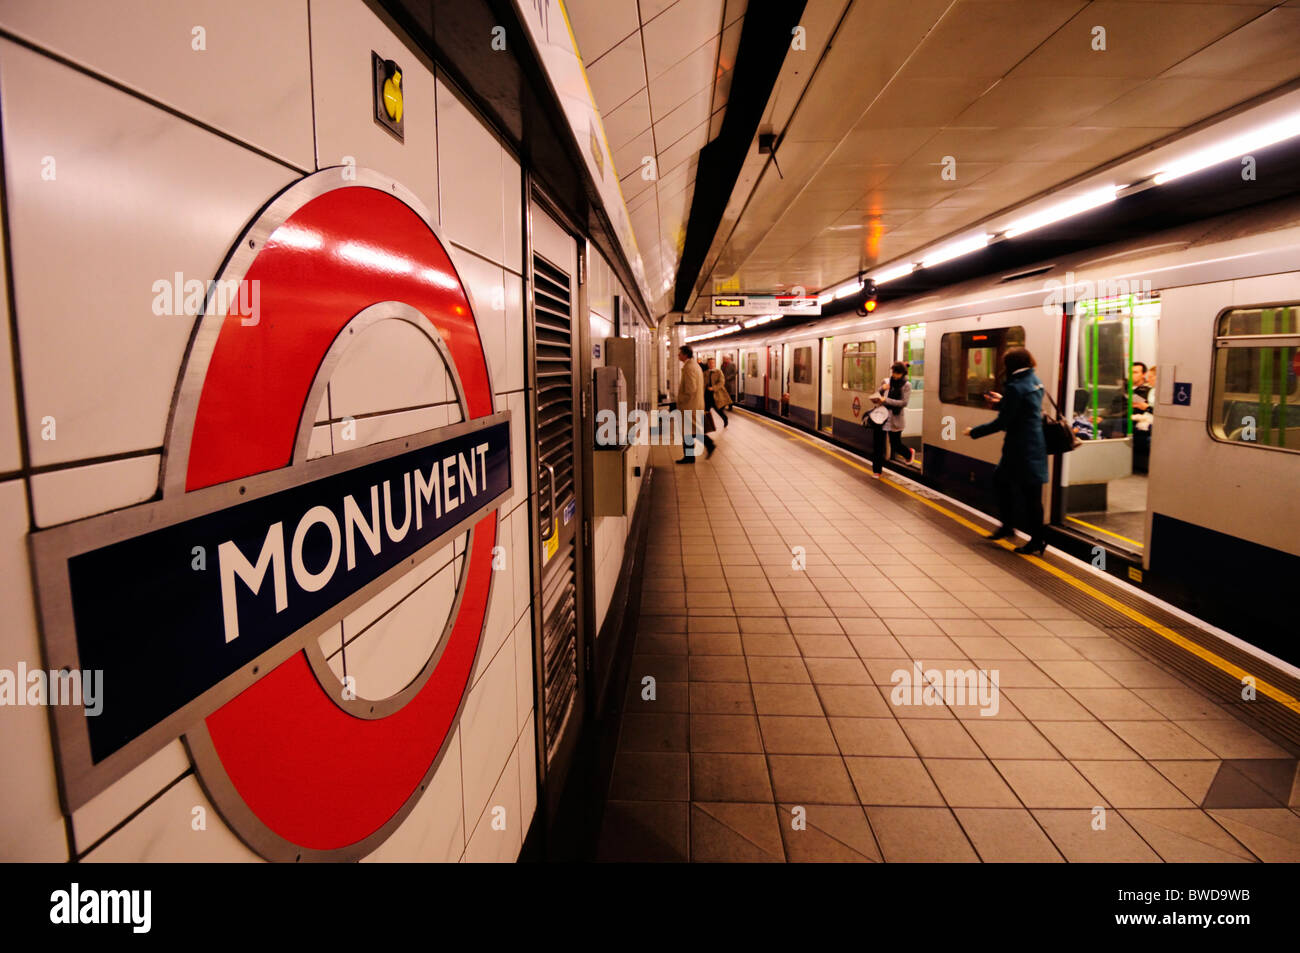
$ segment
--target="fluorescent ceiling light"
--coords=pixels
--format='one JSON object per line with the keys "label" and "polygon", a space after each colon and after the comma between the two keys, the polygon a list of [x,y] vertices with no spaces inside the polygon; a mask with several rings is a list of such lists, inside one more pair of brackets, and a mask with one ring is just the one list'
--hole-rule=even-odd
{"label": "fluorescent ceiling light", "polygon": [[833,291],[829,291],[821,293],[817,297],[817,301],[819,305],[823,306],[834,300],[835,296]]}
{"label": "fluorescent ceiling light", "polygon": [[778,314],[771,314],[756,317],[744,322],[744,327],[746,329],[765,324],[778,319],[781,316]]}
{"label": "fluorescent ceiling light", "polygon": [[1194,152],[1174,162],[1154,177],[1154,183],[1158,186],[1175,179],[1225,161],[1300,135],[1300,112],[1296,112],[1270,123],[1255,128]]}
{"label": "fluorescent ceiling light", "polygon": [[1108,185],[1081,194],[1071,199],[1065,200],[1011,223],[1005,231],[1005,237],[1012,238],[1044,226],[1101,206],[1114,200],[1119,187],[1112,185]]}
{"label": "fluorescent ceiling light", "polygon": [[875,274],[871,275],[872,280],[878,285],[912,273],[914,269],[914,263],[907,262]]}
{"label": "fluorescent ceiling light", "polygon": [[951,260],[971,252],[987,246],[991,235],[983,234],[970,238],[964,239],[939,247],[934,250],[921,261],[922,267],[928,267]]}
{"label": "fluorescent ceiling light", "polygon": [[834,290],[834,299],[837,300],[845,298],[862,290],[863,285],[855,280],[845,284]]}

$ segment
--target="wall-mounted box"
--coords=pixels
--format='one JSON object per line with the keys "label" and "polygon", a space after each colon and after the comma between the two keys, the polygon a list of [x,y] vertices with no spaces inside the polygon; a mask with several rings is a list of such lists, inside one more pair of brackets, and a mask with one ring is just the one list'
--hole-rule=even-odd
{"label": "wall-mounted box", "polygon": [[607,452],[598,452],[593,455],[593,475],[594,515],[598,517],[605,516],[624,516],[627,512],[627,498],[629,454],[627,447],[612,448]]}

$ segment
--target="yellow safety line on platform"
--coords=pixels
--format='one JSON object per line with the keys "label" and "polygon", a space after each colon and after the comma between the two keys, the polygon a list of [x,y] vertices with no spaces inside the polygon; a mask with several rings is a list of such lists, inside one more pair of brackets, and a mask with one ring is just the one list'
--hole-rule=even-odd
{"label": "yellow safety line on platform", "polygon": [[1140,548],[1144,548],[1144,544],[1103,528],[1087,522],[1076,517],[1067,515],[1066,519],[1104,534],[1132,544]]}
{"label": "yellow safety line on platform", "polygon": [[[1247,677],[1252,679],[1257,690],[1295,712],[1300,714],[1300,700],[1268,682],[1255,676],[1224,658],[1124,604],[1036,556],[1024,555],[1030,562],[1105,605],[1124,615],[1170,642],[1214,666],[1239,681]],[[791,439],[798,440],[864,473],[870,473],[871,469],[860,464],[846,455],[777,424],[751,414],[752,419],[784,434]],[[968,529],[983,534],[987,529],[951,510],[908,489],[893,481],[881,478],[881,482],[939,512]],[[1004,540],[997,543],[1005,549],[1015,549],[1012,544]]]}

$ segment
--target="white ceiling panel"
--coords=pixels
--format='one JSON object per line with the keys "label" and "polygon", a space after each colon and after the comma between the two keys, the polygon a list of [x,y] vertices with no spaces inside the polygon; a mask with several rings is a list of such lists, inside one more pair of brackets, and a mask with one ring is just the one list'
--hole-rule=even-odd
{"label": "white ceiling panel", "polygon": [[700,124],[659,154],[659,163],[661,174],[669,173],[684,163],[692,161],[708,141],[708,125],[707,121]]}
{"label": "white ceiling panel", "polygon": [[1252,79],[1269,80],[1275,84],[1283,83],[1294,75],[1296,54],[1300,49],[1300,9],[1278,8],[1265,13],[1228,36],[1184,60],[1167,71],[1165,76],[1216,79]]}
{"label": "white ceiling panel", "polygon": [[655,117],[665,115],[701,90],[711,88],[713,83],[718,39],[716,35],[712,40],[697,48],[650,82],[650,94],[652,113]]}
{"label": "white ceiling panel", "polygon": [[701,90],[675,109],[655,122],[654,131],[656,145],[661,153],[701,125],[707,123],[710,116],[710,101],[712,97],[712,89],[706,88]]}
{"label": "white ceiling panel", "polygon": [[585,63],[589,66],[618,44],[638,31],[640,24],[636,0],[565,0],[565,6],[578,48]]}
{"label": "white ceiling panel", "polygon": [[1191,125],[1207,115],[1226,109],[1272,88],[1275,84],[1267,78],[1252,81],[1180,77],[1153,79],[1089,115],[1086,122],[1109,127],[1146,126],[1154,115],[1162,121],[1177,126]]}
{"label": "white ceiling panel", "polygon": [[648,93],[643,88],[612,112],[601,117],[610,149],[615,152],[640,133],[650,128],[651,122]]}
{"label": "white ceiling panel", "polygon": [[652,81],[702,46],[715,40],[722,27],[723,0],[690,0],[676,3],[661,15],[645,23],[642,29],[648,78]]}
{"label": "white ceiling panel", "polygon": [[612,112],[645,86],[645,76],[639,32],[627,38],[594,63],[587,67],[588,78],[598,107],[602,116]]}
{"label": "white ceiling panel", "polygon": [[[1150,78],[1169,68],[1265,12],[1272,4],[1242,5],[1215,3],[1171,3],[1125,2],[1121,0],[1095,0],[1018,65],[1013,75],[1041,77],[1084,77],[1096,79],[1107,77]],[[1095,27],[1105,28],[1105,50],[1093,50]]]}
{"label": "white ceiling panel", "polygon": [[653,135],[651,129],[647,129],[615,151],[613,156],[615,168],[620,176],[620,180],[634,174],[640,177],[642,169],[647,167],[643,165],[644,158],[655,156]]}

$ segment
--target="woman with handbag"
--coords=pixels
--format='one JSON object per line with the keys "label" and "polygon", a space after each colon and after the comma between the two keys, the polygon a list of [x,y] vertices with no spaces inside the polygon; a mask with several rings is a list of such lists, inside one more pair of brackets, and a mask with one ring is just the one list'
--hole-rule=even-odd
{"label": "woman with handbag", "polygon": [[715,367],[715,359],[710,358],[707,363],[708,371],[706,377],[706,385],[712,395],[712,407],[723,421],[725,427],[730,425],[725,411],[733,402],[727,388],[723,371]]}
{"label": "woman with handbag", "polygon": [[864,420],[873,432],[873,478],[880,479],[885,457],[886,444],[891,445],[891,454],[905,457],[910,465],[914,457],[914,452],[903,445],[902,437],[905,421],[904,411],[911,396],[911,385],[907,378],[908,365],[900,361],[891,365],[891,376],[882,382],[877,392],[869,398],[876,404]]}
{"label": "woman with handbag", "polygon": [[1042,407],[1044,388],[1034,369],[1037,365],[1029,351],[1020,347],[1007,350],[1003,359],[1004,394],[988,393],[985,398],[998,409],[997,419],[978,426],[965,428],[963,433],[974,439],[999,431],[1005,431],[1001,457],[993,478],[1003,525],[987,538],[999,539],[1013,537],[1018,499],[1023,504],[1027,519],[1025,527],[1032,538],[1014,552],[1025,554],[1041,554],[1046,548],[1043,523],[1042,488],[1047,481],[1047,454]]}

